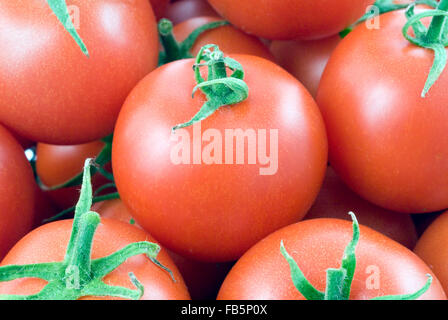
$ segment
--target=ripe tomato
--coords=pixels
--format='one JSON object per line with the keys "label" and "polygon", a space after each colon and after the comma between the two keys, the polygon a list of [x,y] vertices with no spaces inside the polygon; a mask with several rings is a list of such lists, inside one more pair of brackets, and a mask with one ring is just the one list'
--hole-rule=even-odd
{"label": "ripe tomato", "polygon": [[440,281],[446,292],[448,292],[448,274],[447,270],[448,260],[448,212],[445,212],[436,219],[426,230],[418,241],[414,251],[419,257],[429,265]]}
{"label": "ripe tomato", "polygon": [[[132,271],[145,288],[143,299],[189,299],[189,295],[179,271],[166,252],[162,250],[156,258],[173,272],[176,283],[172,280],[169,274],[155,265],[145,255],[139,255],[128,259],[126,263],[120,266],[105,277],[104,282],[110,285],[120,286],[135,289],[129,279],[128,273]],[[63,260],[72,229],[73,220],[64,220],[47,224],[31,232],[18,242],[3,260],[1,265],[24,264],[51,262]],[[92,259],[104,257],[113,253],[129,244],[141,241],[149,241],[154,242],[150,236],[142,230],[131,225],[110,219],[102,219],[94,237]],[[24,278],[0,283],[0,294],[14,294],[27,295],[37,293],[45,286],[46,282],[41,279]],[[96,297],[87,297],[91,299]]]}
{"label": "ripe tomato", "polygon": [[433,61],[434,55],[432,51],[412,45],[402,35],[401,31],[406,21],[404,11],[396,11],[381,15],[381,28],[369,30],[364,24],[360,25],[341,42],[332,55],[320,83],[317,100],[323,114],[328,132],[330,151],[330,162],[337,173],[352,189],[364,198],[382,207],[399,212],[418,213],[442,210],[448,208],[448,137],[445,124],[448,120],[448,110],[445,106],[447,100],[448,72],[443,73],[424,99],[420,96]]}
{"label": "ripe tomato", "polygon": [[35,197],[34,189],[35,185],[32,170],[25,156],[23,149],[14,138],[4,127],[0,125],[0,259],[2,259],[9,249],[29,231],[33,223],[33,217]]}
{"label": "ripe tomato", "polygon": [[280,65],[295,76],[310,92],[315,97],[317,93],[318,86],[323,72],[331,54],[341,40],[340,35],[336,35],[322,39],[303,41],[273,41],[271,45],[271,51]]}
{"label": "ripe tomato", "polygon": [[214,9],[210,6],[206,0],[182,0],[170,4],[164,16],[175,24],[185,21],[191,18],[203,16],[219,16]]}
{"label": "ripe tomato", "polygon": [[156,19],[158,20],[161,18],[163,18],[168,7],[170,1],[168,0],[150,0],[151,6],[155,15]]}
{"label": "ripe tomato", "polygon": [[[233,264],[234,263],[206,263],[193,260],[186,258],[166,249],[166,251],[178,268],[186,284],[191,296],[193,300],[215,299],[222,282]],[[131,223],[132,217],[128,210],[120,199],[115,199],[98,203],[93,206],[92,210],[99,213],[103,218],[116,219],[127,223]],[[137,223],[135,225],[139,227]]]}
{"label": "ripe tomato", "polygon": [[[274,61],[274,58],[267,47],[257,38],[246,34],[232,26],[228,25],[204,32],[196,41],[190,52],[195,56],[196,56],[202,47],[208,44],[216,44],[223,52],[254,55]],[[196,17],[183,22],[177,25],[173,29],[173,33],[178,41],[183,41],[196,29],[206,24],[216,21],[221,21],[221,18],[213,17]]]}
{"label": "ripe tomato", "polygon": [[294,39],[307,40],[321,38],[333,35],[341,31],[356,21],[365,13],[368,6],[373,4],[375,0],[316,0],[312,1],[304,0],[291,0],[287,1],[269,0],[265,1],[251,0],[239,1],[241,0],[208,0],[215,10],[221,15],[233,24],[244,31],[265,38],[275,40],[290,40]]}
{"label": "ripe tomato", "polygon": [[[36,171],[39,178],[43,185],[50,188],[66,183],[81,173],[83,168],[84,162],[87,158],[94,158],[100,153],[104,146],[103,141],[95,141],[85,144],[61,146],[38,143],[36,150],[37,157],[36,162]],[[52,200],[62,209],[68,208],[75,205],[79,197],[79,186],[73,186],[54,190],[48,190],[47,193]],[[96,174],[93,178],[94,189],[108,182],[102,175]]]}
{"label": "ripe tomato", "polygon": [[83,143],[99,139],[111,133],[120,109],[126,97],[136,83],[157,66],[158,52],[158,39],[156,23],[148,0],[125,1],[103,0],[92,1],[76,0],[67,1],[75,18],[75,25],[79,24],[78,32],[89,50],[90,58],[85,56],[51,10],[46,1],[34,1],[32,5],[27,6],[19,5],[16,0],[5,0],[0,2],[0,41],[3,45],[0,55],[0,121],[20,135],[30,140],[55,144],[74,144]]}
{"label": "ripe tomato", "polygon": [[[287,260],[283,257],[280,251],[280,244],[283,240],[286,249],[297,263],[304,275],[317,290],[324,291],[326,282],[326,268],[339,268],[345,248],[352,238],[352,223],[343,220],[323,218],[303,221],[284,228],[268,236],[245,253],[232,269],[224,282],[217,299],[227,300],[232,299],[289,300],[304,299],[292,282],[290,270]],[[360,239],[356,249],[356,267],[351,289],[350,300],[365,300],[380,296],[405,294],[412,293],[422,288],[427,280],[425,274],[432,274],[430,268],[411,251],[387,237],[365,226],[360,226]],[[439,281],[434,277],[430,289],[420,298],[425,299],[447,299]]]}
{"label": "ripe tomato", "polygon": [[[303,217],[315,198],[323,180],[327,161],[326,133],[318,108],[309,93],[294,77],[272,62],[255,56],[235,55],[235,59],[244,67],[246,75],[245,79],[250,91],[248,99],[231,107],[224,107],[195,126],[183,129],[194,141],[194,163],[189,156],[186,164],[175,165],[172,156],[180,141],[171,135],[172,126],[190,119],[206,101],[203,92],[198,92],[191,99],[191,91],[196,85],[192,70],[194,60],[186,59],[167,64],[148,75],[131,93],[122,109],[116,126],[112,151],[112,163],[117,187],[123,201],[139,224],[153,235],[166,247],[184,256],[198,260],[212,262],[234,261],[264,236]],[[201,134],[212,134],[224,137],[226,130],[241,129],[240,133],[250,136],[259,135],[259,152],[271,150],[270,172],[261,172],[259,165],[250,164],[246,159],[249,149],[244,139],[236,144],[229,130],[226,146],[230,161],[222,160],[218,147],[214,155],[215,161],[210,162],[207,156],[206,164],[201,161],[202,151],[207,138],[202,142]],[[237,151],[240,155],[244,151],[242,164],[233,164]],[[270,147],[263,145],[263,129],[265,139],[269,135]],[[189,139],[186,145],[190,149],[191,144]]]}
{"label": "ripe tomato", "polygon": [[305,217],[305,219],[327,218],[334,218],[350,220],[350,216],[346,213],[353,211],[357,216],[359,223],[369,227],[385,235],[411,249],[413,248],[417,240],[417,235],[415,227],[410,215],[392,212],[381,208],[372,204],[361,198],[343,184],[332,168],[328,167],[325,180],[318,196],[312,207]]}

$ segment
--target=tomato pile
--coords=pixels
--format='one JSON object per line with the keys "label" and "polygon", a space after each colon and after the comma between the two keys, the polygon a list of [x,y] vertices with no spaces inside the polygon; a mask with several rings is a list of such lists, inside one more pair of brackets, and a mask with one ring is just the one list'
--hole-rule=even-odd
{"label": "tomato pile", "polygon": [[384,300],[447,299],[448,281],[448,90],[447,50],[448,44],[448,0],[286,0],[132,0],[30,0],[26,2],[4,0],[0,2],[0,221],[0,300],[142,299],[147,300],[253,300]]}

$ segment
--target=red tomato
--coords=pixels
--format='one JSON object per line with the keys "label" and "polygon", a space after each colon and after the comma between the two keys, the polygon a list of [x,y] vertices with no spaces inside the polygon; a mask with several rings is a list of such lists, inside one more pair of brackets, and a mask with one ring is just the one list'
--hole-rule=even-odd
{"label": "red tomato", "polygon": [[32,170],[25,156],[23,149],[14,138],[4,127],[0,125],[0,258],[1,260],[12,246],[31,229],[33,222],[33,217],[35,197],[34,189],[35,185]]}
{"label": "red tomato", "polygon": [[312,1],[304,0],[290,0],[286,1],[270,0],[263,1],[255,0],[208,0],[215,10],[233,24],[244,31],[253,34],[269,39],[276,40],[287,40],[298,39],[305,40],[321,38],[333,35],[341,31],[356,21],[365,13],[368,6],[373,4],[375,0],[316,0]]}
{"label": "red tomato", "polygon": [[191,18],[203,16],[219,16],[214,9],[210,6],[206,0],[181,0],[183,1],[178,1],[171,4],[170,5],[167,10],[164,17],[168,19],[174,23],[172,24],[177,24],[181,22],[185,21]]}
{"label": "red tomato", "polygon": [[448,119],[448,110],[445,106],[447,100],[448,72],[443,73],[424,99],[420,96],[435,56],[432,51],[412,45],[402,35],[401,31],[406,21],[404,11],[397,11],[381,15],[381,29],[368,29],[364,24],[360,25],[341,42],[334,52],[323,75],[318,92],[317,101],[322,111],[328,132],[330,151],[330,162],[337,173],[352,189],[364,198],[382,207],[399,212],[416,213],[438,211],[448,207],[448,137],[445,130]]}
{"label": "red tomato", "polygon": [[[139,224],[154,235],[164,246],[184,256],[202,261],[219,262],[235,260],[254,244],[268,234],[303,217],[316,197],[325,173],[327,157],[326,133],[318,108],[306,89],[292,76],[270,61],[253,56],[235,55],[235,59],[241,63],[246,73],[245,81],[250,91],[248,99],[234,106],[222,108],[196,126],[184,129],[195,142],[203,134],[213,133],[221,136],[224,144],[225,129],[253,130],[252,135],[259,133],[259,139],[263,140],[260,130],[264,130],[273,155],[269,171],[260,175],[260,166],[251,164],[245,159],[242,164],[227,164],[224,158],[213,164],[193,165],[190,157],[191,164],[176,165],[171,156],[174,149],[180,143],[172,140],[171,129],[174,125],[189,120],[205,102],[205,96],[199,91],[191,99],[191,93],[196,84],[192,71],[194,61],[190,59],[181,60],[165,65],[148,75],[131,93],[121,111],[115,131],[112,154],[113,169],[118,190],[123,201]],[[249,146],[228,142],[228,154],[244,151],[247,159]],[[263,151],[263,143],[258,147]],[[275,164],[278,158],[278,168]]]}
{"label": "red tomato", "polygon": [[34,211],[33,228],[40,226],[44,220],[54,216],[58,213],[56,206],[51,199],[49,195],[45,192],[35,183],[35,202]]}
{"label": "red tomato", "polygon": [[[97,157],[105,145],[102,141],[94,141],[87,144],[63,146],[38,143],[36,150],[37,157],[36,162],[36,172],[43,185],[51,188],[66,183],[81,173],[86,159]],[[69,187],[47,191],[47,193],[54,202],[62,209],[68,208],[75,205],[79,197],[80,186]],[[109,181],[99,174],[95,174],[92,180],[94,189],[108,182]]]}
{"label": "red tomato", "polygon": [[[188,259],[168,250],[166,250],[178,268],[187,286],[193,300],[215,299],[222,282],[233,264],[234,263],[205,263]],[[130,223],[132,218],[128,210],[120,199],[115,199],[97,203],[92,207],[92,211],[98,212],[103,218],[116,219],[125,222]]]}
{"label": "red tomato", "polygon": [[317,40],[301,41],[274,41],[271,45],[271,51],[274,55],[280,65],[295,76],[310,92],[315,97],[317,93],[318,86],[323,72],[331,54],[341,40],[339,35]]}
{"label": "red tomato", "polygon": [[0,2],[0,41],[3,45],[0,55],[0,121],[25,138],[35,141],[57,144],[74,144],[83,143],[99,139],[111,133],[120,109],[127,95],[138,81],[157,66],[158,54],[158,39],[156,23],[148,0],[123,1],[107,0],[86,1],[82,0],[70,0],[66,3],[72,7],[76,25],[79,17],[79,33],[90,53],[90,58],[85,57],[80,49],[52,12],[46,1],[35,1],[29,6],[18,5],[17,0],[5,0]]}
{"label": "red tomato", "polygon": [[[133,272],[137,278],[143,285],[145,289],[142,299],[146,300],[151,299],[190,299],[189,295],[179,271],[166,252],[162,250],[156,258],[173,272],[176,282],[173,281],[168,273],[155,265],[145,255],[139,255],[128,259],[126,263],[120,266],[105,277],[104,282],[110,285],[120,286],[135,289],[129,279],[128,272]],[[64,220],[47,224],[33,231],[19,241],[3,260],[1,265],[41,263],[59,261],[63,260],[72,229],[72,220]],[[154,242],[150,236],[142,230],[131,225],[110,219],[102,219],[94,237],[92,253],[92,259],[104,257],[113,253],[129,244],[141,241],[149,241]],[[14,294],[27,295],[37,293],[45,286],[46,282],[41,279],[24,278],[8,282],[0,282],[0,294]],[[96,297],[88,297],[91,299]]]}
{"label": "red tomato", "polygon": [[428,264],[441,282],[444,289],[448,293],[448,272],[447,268],[448,262],[448,212],[446,212],[441,215],[428,227],[419,240],[414,250],[414,252]]}
{"label": "red tomato", "polygon": [[[336,219],[313,219],[291,225],[272,234],[251,248],[235,265],[224,282],[217,299],[226,300],[232,299],[289,300],[304,299],[292,282],[289,264],[280,252],[280,244],[283,239],[286,249],[296,262],[307,279],[317,290],[324,291],[326,282],[326,268],[339,268],[345,248],[352,238],[352,224],[347,221]],[[380,296],[406,294],[413,293],[423,287],[427,279],[425,275],[432,273],[429,267],[411,251],[394,241],[368,227],[360,226],[360,240],[356,248],[356,267],[351,289],[350,300],[365,300]],[[446,299],[443,289],[438,280],[434,277],[431,287],[420,299]]]}
{"label": "red tomato", "polygon": [[164,17],[166,11],[168,7],[170,1],[168,0],[150,0],[151,5],[154,13],[157,20]]}
{"label": "red tomato", "polygon": [[[203,33],[197,40],[191,50],[191,52],[195,57],[202,47],[208,44],[216,44],[223,52],[254,55],[270,60],[274,60],[274,58],[267,47],[257,38],[246,34],[232,26],[223,26]],[[196,29],[208,23],[216,21],[222,21],[222,18],[212,17],[197,17],[188,20],[177,25],[173,28],[173,33],[178,41],[183,41]]]}
{"label": "red tomato", "polygon": [[376,206],[362,199],[344,185],[335,173],[333,169],[329,167],[321,190],[317,198],[312,207],[305,217],[305,219],[325,218],[336,218],[340,219],[351,220],[350,216],[347,213],[351,211],[355,213],[358,219],[359,223],[369,227],[385,235],[411,249],[413,248],[417,240],[417,235],[415,227],[410,215],[397,213],[386,210]]}

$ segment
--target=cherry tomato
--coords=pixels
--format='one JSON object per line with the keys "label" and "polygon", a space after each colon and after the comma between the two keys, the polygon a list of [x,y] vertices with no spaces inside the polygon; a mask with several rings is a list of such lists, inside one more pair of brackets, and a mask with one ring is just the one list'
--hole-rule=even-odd
{"label": "cherry tomato", "polygon": [[33,216],[35,201],[35,184],[31,167],[26,158],[23,149],[14,138],[4,127],[0,125],[0,258],[1,260],[12,246],[31,229],[33,221]]}
{"label": "cherry tomato", "polygon": [[307,40],[321,38],[333,35],[341,31],[356,21],[365,13],[368,6],[373,4],[375,0],[316,0],[312,1],[304,0],[291,0],[287,1],[269,0],[265,1],[251,0],[208,0],[209,2],[216,11],[234,25],[246,32],[269,39],[276,40],[290,40],[294,39]]}
{"label": "cherry tomato", "polygon": [[[101,141],[95,141],[85,144],[61,146],[38,143],[36,150],[37,157],[36,162],[36,171],[40,180],[45,187],[55,187],[63,184],[69,181],[78,175],[82,173],[83,166],[86,159],[98,156],[105,144]],[[46,192],[53,201],[62,209],[68,208],[75,205],[79,197],[79,186],[72,186],[53,190],[49,190]],[[93,188],[95,189],[109,181],[99,174],[95,174],[92,180]]]}
{"label": "cherry tomato", "polygon": [[[155,265],[145,255],[140,255],[130,258],[122,265],[106,276],[104,280],[107,284],[135,289],[129,279],[128,272],[133,272],[137,278],[143,285],[145,289],[142,299],[146,300],[151,299],[190,299],[189,295],[180,273],[166,252],[162,250],[156,258],[173,272],[176,282],[173,281],[168,273]],[[1,265],[24,264],[52,262],[63,260],[72,229],[72,220],[64,220],[47,224],[31,232],[18,242],[3,260]],[[111,219],[102,219],[94,237],[92,259],[104,257],[113,253],[129,244],[141,241],[149,241],[154,242],[150,236],[142,230],[128,224]],[[0,293],[26,295],[37,293],[45,286],[46,282],[41,279],[24,278],[8,282],[0,282]],[[85,297],[91,299],[96,297]]]}
{"label": "cherry tomato", "polygon": [[419,240],[414,250],[414,252],[428,264],[436,275],[437,276],[446,292],[448,291],[448,274],[447,270],[448,260],[448,212],[446,212],[441,215],[428,227]]}
{"label": "cherry tomato", "polygon": [[331,54],[341,40],[340,35],[336,35],[327,38],[315,40],[303,41],[274,41],[271,45],[271,50],[279,64],[296,77],[309,91],[314,97],[316,96],[319,83],[323,72]]}
{"label": "cherry tomato", "polygon": [[372,204],[364,200],[358,196],[343,184],[331,167],[329,167],[321,190],[317,198],[312,207],[305,217],[305,219],[327,218],[334,218],[350,220],[350,216],[347,213],[351,211],[355,213],[358,219],[359,223],[369,227],[385,235],[411,249],[413,248],[417,240],[417,235],[415,227],[410,215],[397,213],[386,210]]}
{"label": "cherry tomato", "polygon": [[406,21],[404,11],[396,11],[381,15],[381,29],[368,29],[364,24],[360,25],[341,42],[332,55],[322,78],[317,97],[318,103],[322,111],[328,132],[330,152],[330,161],[334,169],[349,187],[364,198],[382,207],[399,212],[414,213],[431,212],[446,209],[448,205],[448,153],[448,136],[446,132],[446,124],[448,120],[448,109],[444,107],[447,99],[448,72],[443,73],[424,99],[420,96],[435,56],[432,51],[410,44],[402,35],[402,29]]}
{"label": "cherry tomato", "polygon": [[[186,258],[168,250],[166,250],[178,268],[187,286],[193,300],[215,299],[219,289],[225,277],[234,263],[206,263],[193,260]],[[129,223],[134,223],[131,215],[120,199],[115,199],[98,203],[93,206],[92,210],[99,213],[103,218],[114,219]],[[139,227],[137,223],[135,225]]]}
{"label": "cherry tomato", "polygon": [[[192,99],[191,93],[196,84],[192,71],[194,60],[186,59],[167,64],[148,75],[131,93],[122,109],[116,126],[112,151],[112,163],[117,187],[123,201],[139,224],[153,235],[167,248],[186,257],[201,261],[220,262],[235,260],[254,244],[268,234],[303,217],[316,197],[324,176],[327,160],[326,134],[319,110],[309,93],[294,77],[270,61],[255,56],[233,55],[245,70],[245,81],[249,88],[249,98],[236,105],[222,108],[195,126],[183,129],[193,140],[201,138],[201,134],[213,133],[221,136],[224,145],[225,129],[252,129],[253,134],[259,135],[259,149],[264,151],[271,150],[272,162],[263,169],[245,160],[240,164],[233,162],[237,150],[248,152],[248,146],[239,147],[237,143],[227,145],[228,154],[233,153],[232,161],[219,160],[212,164],[194,164],[190,157],[190,164],[176,165],[171,155],[179,142],[173,141],[172,126],[189,120],[204,105],[205,97],[202,92],[197,92]],[[265,150],[261,131],[265,131]]]}
{"label": "cherry tomato", "polygon": [[90,57],[85,56],[51,10],[46,1],[34,1],[33,5],[26,6],[18,5],[16,0],[6,0],[0,2],[0,41],[3,45],[0,54],[0,121],[20,135],[30,140],[54,144],[79,144],[99,139],[111,133],[120,109],[126,97],[136,83],[157,66],[158,54],[158,39],[156,22],[148,0],[125,1],[103,0],[92,1],[70,0],[66,3],[73,9],[72,16],[79,27],[78,32],[89,50]]}
{"label": "cherry tomato", "polygon": [[[254,55],[274,61],[274,58],[267,47],[257,38],[246,34],[232,26],[223,26],[203,33],[197,40],[191,50],[191,52],[195,57],[202,47],[208,44],[216,44],[224,52],[233,53]],[[215,17],[196,17],[183,22],[177,25],[173,29],[173,33],[178,41],[183,41],[196,29],[208,23],[216,21],[221,21],[222,19]]]}
{"label": "cherry tomato", "polygon": [[182,0],[170,4],[166,12],[164,17],[168,19],[174,23],[172,24],[177,24],[181,22],[185,21],[191,18],[203,16],[219,16],[214,9],[210,6],[206,0]]}
{"label": "cherry tomato", "polygon": [[[224,282],[217,299],[226,300],[254,299],[267,300],[300,300],[304,299],[292,282],[289,264],[280,252],[280,244],[282,240],[286,249],[297,263],[304,275],[317,290],[324,291],[326,282],[326,268],[339,268],[345,248],[352,238],[352,226],[350,222],[338,219],[327,219],[323,218],[303,221],[284,228],[268,236],[245,253],[232,269]],[[356,249],[356,267],[351,289],[350,300],[365,300],[381,296],[407,294],[412,293],[422,288],[427,279],[425,275],[432,273],[429,267],[411,251],[387,237],[365,226],[360,226],[360,239]],[[446,299],[444,291],[438,280],[434,277],[430,289],[420,298],[425,299]]]}

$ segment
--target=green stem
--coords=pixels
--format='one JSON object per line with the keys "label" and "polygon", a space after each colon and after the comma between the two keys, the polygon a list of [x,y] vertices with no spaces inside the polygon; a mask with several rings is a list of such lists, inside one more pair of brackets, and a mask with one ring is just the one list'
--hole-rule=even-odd
{"label": "green stem", "polygon": [[[207,118],[211,115],[218,109],[223,106],[227,106],[237,104],[247,99],[249,94],[249,89],[247,85],[244,81],[244,70],[240,63],[228,57],[224,57],[224,54],[219,50],[218,46],[212,44],[202,47],[196,58],[195,65],[193,66],[197,84],[193,89],[193,96],[199,88],[205,95],[207,100],[193,118],[189,121],[175,126],[172,130],[176,130],[180,128],[184,128],[192,125]],[[208,66],[208,76],[207,81],[202,77],[200,71],[201,66]],[[229,77],[227,74],[227,69],[234,71]]]}
{"label": "green stem", "polygon": [[90,177],[90,167],[93,161],[89,159],[85,162],[83,182],[80,198],[76,207],[75,217],[73,221],[72,232],[67,248],[65,259],[61,262],[56,262],[24,265],[20,266],[14,265],[0,267],[0,282],[13,280],[21,278],[40,278],[46,280],[47,284],[39,293],[30,295],[0,295],[0,299],[13,300],[72,300],[91,295],[103,297],[109,296],[130,299],[140,299],[144,292],[144,288],[132,272],[128,274],[136,289],[134,290],[118,286],[111,286],[104,283],[102,279],[132,256],[144,254],[150,262],[168,272],[172,276],[172,272],[156,260],[160,248],[156,243],[144,242],[133,243],[118,251],[106,257],[92,260],[91,255],[94,236],[97,228],[100,223],[100,218],[98,214],[90,211],[92,192]]}
{"label": "green stem", "polygon": [[198,39],[204,32],[230,24],[226,21],[217,21],[205,24],[194,30],[184,41],[180,42],[177,41],[173,33],[173,25],[171,21],[164,18],[159,21],[158,28],[160,40],[164,50],[161,52],[159,60],[159,65],[161,65],[174,61],[193,57],[190,51]]}
{"label": "green stem", "polygon": [[[446,22],[447,17],[445,16],[434,16],[432,20],[426,36],[426,40],[431,43],[440,42],[442,39],[442,35],[444,30],[444,26]],[[443,11],[448,11],[448,0],[441,0],[438,5],[437,9]]]}

